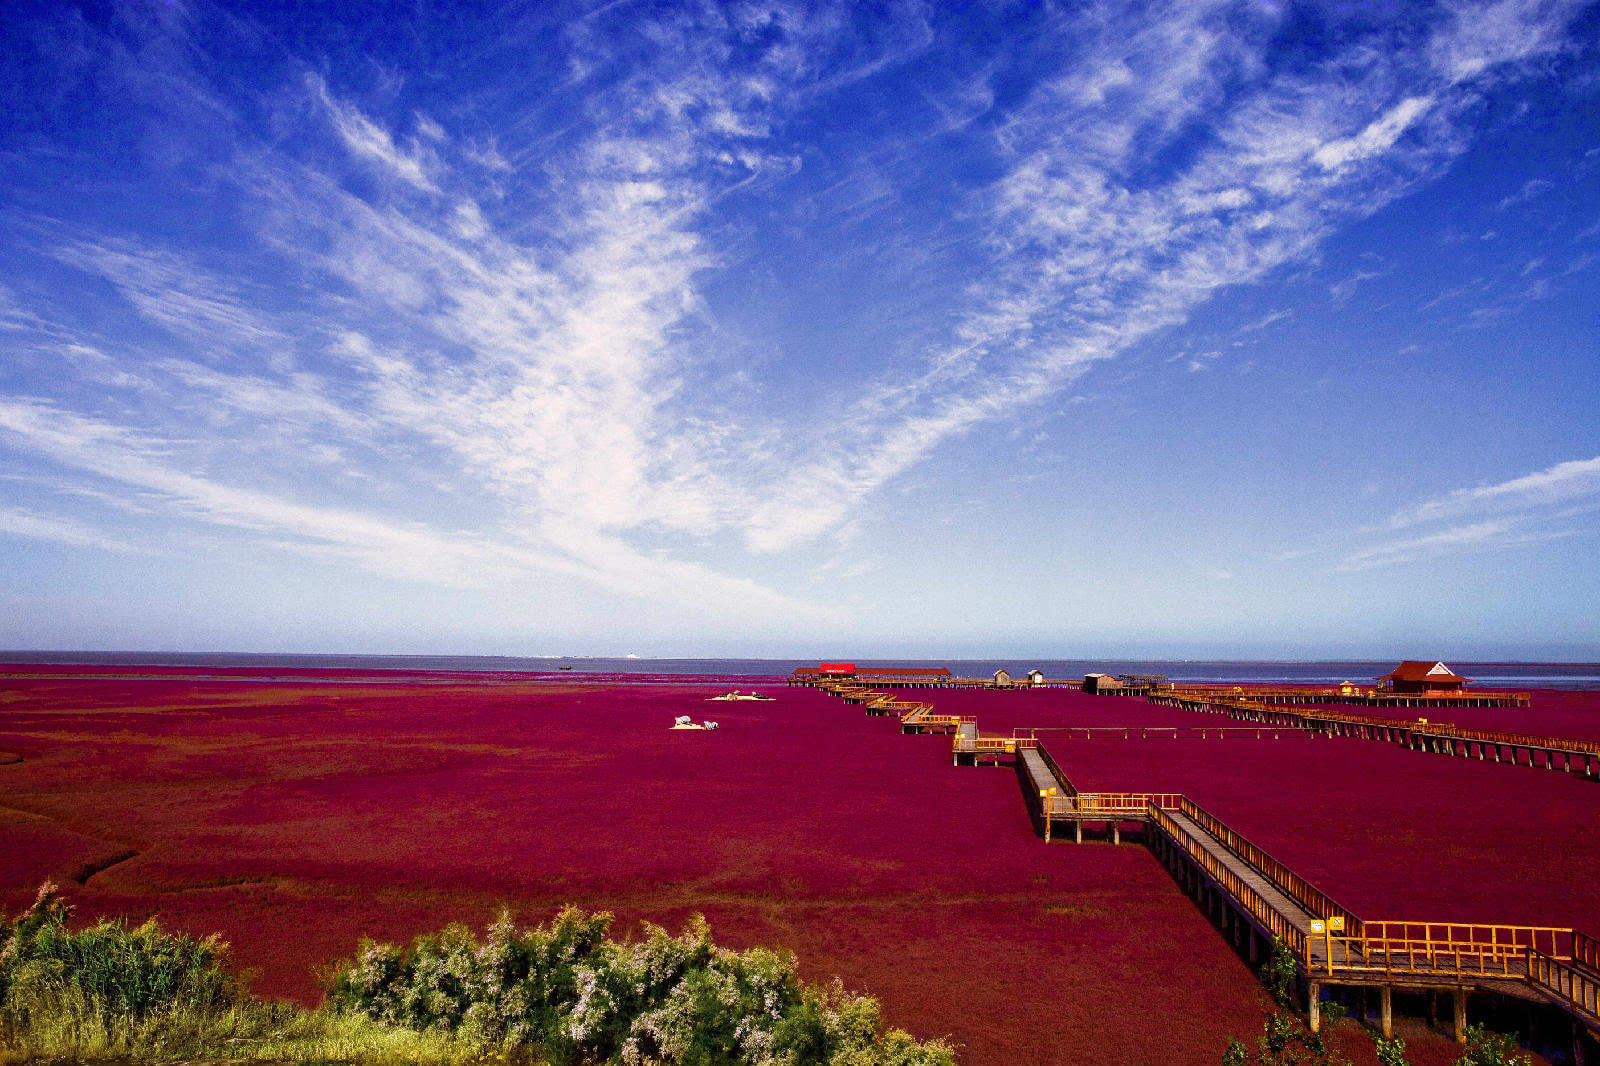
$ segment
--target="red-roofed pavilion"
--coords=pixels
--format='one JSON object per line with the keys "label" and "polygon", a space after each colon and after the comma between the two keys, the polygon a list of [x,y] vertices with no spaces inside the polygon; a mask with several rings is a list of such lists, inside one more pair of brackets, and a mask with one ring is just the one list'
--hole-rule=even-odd
{"label": "red-roofed pavilion", "polygon": [[1460,693],[1469,680],[1457,674],[1442,662],[1434,661],[1404,661],[1393,672],[1377,679],[1396,694]]}

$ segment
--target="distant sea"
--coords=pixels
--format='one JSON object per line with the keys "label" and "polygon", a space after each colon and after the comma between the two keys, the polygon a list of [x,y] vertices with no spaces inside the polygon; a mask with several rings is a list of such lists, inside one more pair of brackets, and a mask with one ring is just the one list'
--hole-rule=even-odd
{"label": "distant sea", "polygon": [[[764,678],[789,675],[796,666],[817,666],[815,659],[665,659],[561,657],[311,655],[222,653],[78,652],[21,650],[0,652],[0,662],[98,666],[330,669],[388,671],[553,673],[568,677],[587,675],[639,675],[639,679]],[[857,666],[945,666],[958,676],[983,677],[1003,668],[1017,677],[1036,667],[1052,678],[1080,678],[1088,672],[1164,675],[1177,682],[1287,682],[1327,685],[1347,680],[1365,684],[1394,669],[1396,661],[1236,661],[1214,660],[858,660]],[[1571,689],[1600,689],[1600,663],[1475,662],[1448,660],[1450,667],[1482,687],[1507,686]]]}

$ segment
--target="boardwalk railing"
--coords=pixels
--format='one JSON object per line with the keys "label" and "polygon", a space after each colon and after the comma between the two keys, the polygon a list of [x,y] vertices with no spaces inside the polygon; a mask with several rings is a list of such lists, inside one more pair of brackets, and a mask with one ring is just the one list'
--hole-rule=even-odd
{"label": "boardwalk railing", "polygon": [[1154,806],[1164,810],[1177,810],[1182,797],[1178,794],[1166,793],[1138,793],[1076,792],[1070,795],[1057,794],[1045,798],[1046,814],[1092,821],[1099,817],[1143,820],[1148,817],[1148,808]]}
{"label": "boardwalk railing", "polygon": [[1180,794],[1139,792],[1133,793],[1078,792],[1077,798],[1079,811],[1083,814],[1099,813],[1136,815],[1142,818],[1147,816],[1149,808],[1153,807],[1168,811],[1177,810],[1182,798]]}
{"label": "boardwalk railing", "polygon": [[1571,962],[1572,929],[1483,924],[1367,921],[1359,935],[1331,935],[1326,938],[1331,948],[1325,964],[1328,975],[1342,970],[1368,973],[1525,978],[1530,952],[1563,962]]}
{"label": "boardwalk railing", "polygon": [[1600,1025],[1600,978],[1591,972],[1531,949],[1527,956],[1526,970],[1529,983],[1563,1005],[1572,1013],[1586,1016],[1586,1021],[1593,1025]]}
{"label": "boardwalk railing", "polygon": [[1362,704],[1370,705],[1405,704],[1455,706],[1527,706],[1531,700],[1526,692],[1490,690],[1465,690],[1459,693],[1443,692],[1410,694],[1396,692],[1369,685],[1317,687],[1174,684],[1158,690],[1162,694],[1194,699],[1237,698],[1253,699],[1259,702],[1308,704],[1327,703]]}
{"label": "boardwalk railing", "polygon": [[1037,742],[1034,738],[979,734],[968,736],[958,732],[952,740],[952,751],[961,754],[1013,754],[1019,751],[1037,748]]}
{"label": "boardwalk railing", "polygon": [[1600,941],[1576,930],[1573,935],[1572,952],[1572,960],[1574,964],[1587,969],[1590,973],[1600,976]]}
{"label": "boardwalk railing", "polygon": [[1260,871],[1281,891],[1298,902],[1309,912],[1321,918],[1341,917],[1345,920],[1347,933],[1358,935],[1362,932],[1362,922],[1352,912],[1285,865],[1186,797],[1181,800],[1181,811],[1217,839],[1229,850]]}
{"label": "boardwalk railing", "polygon": [[1197,737],[1201,738],[1234,736],[1252,736],[1256,739],[1262,739],[1264,734],[1270,734],[1276,739],[1281,727],[1265,724],[1246,726],[1207,725],[1189,726],[1072,726],[1028,727],[1025,732],[1033,736],[1043,733],[1064,734],[1067,740],[1080,736],[1086,740],[1121,737],[1126,740],[1136,739]]}
{"label": "boardwalk railing", "polygon": [[1034,739],[1034,748],[1061,786],[1066,795],[1073,797],[1078,796],[1078,791],[1071,781],[1046,748],[1038,745]]}
{"label": "boardwalk railing", "polygon": [[1436,726],[1431,723],[1426,726],[1413,726],[1418,732],[1478,742],[1499,744],[1509,747],[1527,747],[1600,754],[1600,742],[1579,739],[1472,729],[1443,724]]}
{"label": "boardwalk railing", "polygon": [[1274,720],[1316,729],[1330,723],[1407,733],[1417,736],[1457,740],[1508,747],[1600,755],[1600,741],[1462,727],[1446,722],[1368,715],[1359,715],[1324,709],[1291,710],[1254,701],[1249,698],[1224,695],[1203,696],[1160,693],[1149,697],[1149,702],[1192,710],[1211,711],[1264,721]]}
{"label": "boardwalk railing", "polygon": [[1284,942],[1297,957],[1309,964],[1308,947],[1306,934],[1250,884],[1213,856],[1189,830],[1176,821],[1168,811],[1152,804],[1149,813],[1152,823],[1164,834],[1273,936]]}

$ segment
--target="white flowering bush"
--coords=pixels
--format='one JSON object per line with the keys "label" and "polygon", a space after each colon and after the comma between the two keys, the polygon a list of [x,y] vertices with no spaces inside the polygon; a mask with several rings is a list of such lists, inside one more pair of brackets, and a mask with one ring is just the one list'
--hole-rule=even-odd
{"label": "white flowering bush", "polygon": [[568,908],[552,924],[519,930],[503,912],[481,943],[460,925],[417,939],[405,949],[363,941],[355,959],[340,966],[330,988],[330,1005],[393,1025],[464,1035],[481,1042],[533,1051],[553,1063],[697,1066],[954,1066],[953,1052],[943,1042],[919,1043],[900,1031],[883,1032],[876,1001],[847,993],[837,984],[823,991],[800,982],[793,957],[758,948],[739,953],[714,946],[704,919],[696,916],[678,937],[647,923],[642,938],[627,944],[606,940],[612,917]]}

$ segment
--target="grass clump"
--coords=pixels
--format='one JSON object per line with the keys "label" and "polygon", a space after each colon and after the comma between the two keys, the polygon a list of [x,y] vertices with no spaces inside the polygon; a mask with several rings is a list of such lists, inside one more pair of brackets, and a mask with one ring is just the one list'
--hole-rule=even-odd
{"label": "grass clump", "polygon": [[227,946],[214,936],[200,940],[164,932],[152,922],[131,929],[123,922],[103,922],[75,933],[65,924],[70,909],[48,882],[33,905],[12,923],[0,917],[0,1061],[208,1059],[236,1062],[336,1062],[396,1066],[403,1064],[678,1064],[696,1066],[954,1066],[954,1053],[942,1042],[920,1043],[899,1030],[883,1031],[876,1000],[801,983],[792,957],[758,948],[736,953],[713,945],[703,919],[696,918],[679,938],[648,924],[644,938],[630,945],[607,940],[611,916],[566,909],[550,924],[521,930],[503,913],[481,942],[460,925],[418,939],[404,949],[364,940],[356,958],[334,968],[326,1006],[315,1011],[254,999],[228,969]]}

